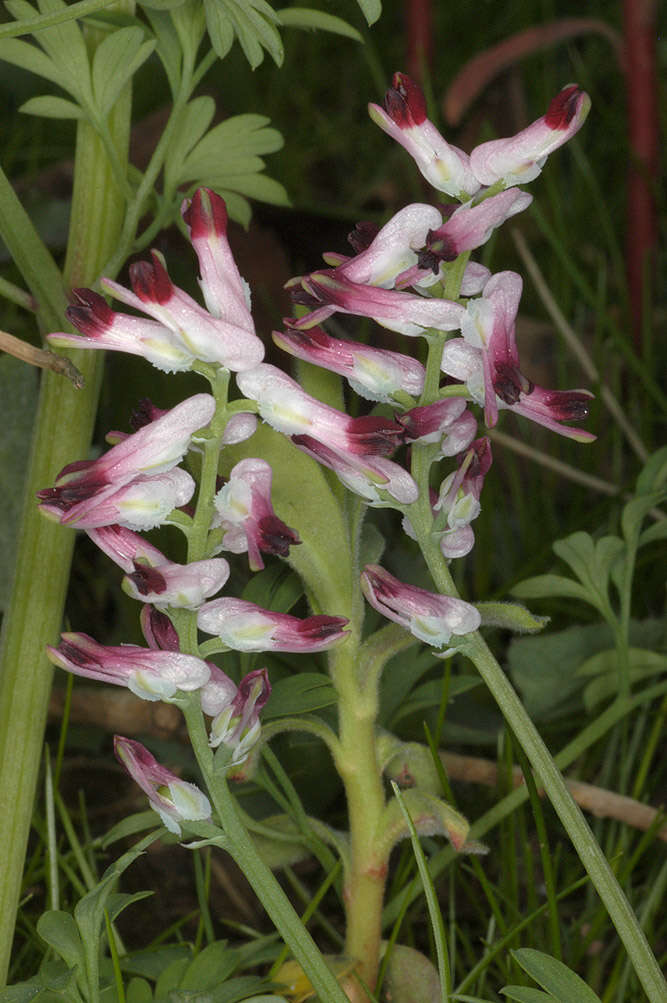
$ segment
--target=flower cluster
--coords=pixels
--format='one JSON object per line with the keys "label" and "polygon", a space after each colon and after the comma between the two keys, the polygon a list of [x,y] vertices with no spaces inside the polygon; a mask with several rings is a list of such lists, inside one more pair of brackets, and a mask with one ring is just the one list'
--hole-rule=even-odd
{"label": "flower cluster", "polygon": [[[266,553],[286,558],[301,538],[273,509],[273,470],[265,458],[249,457],[234,464],[226,481],[214,483],[219,449],[252,437],[259,417],[328,469],[368,505],[398,509],[408,535],[425,526],[447,560],[462,557],[472,548],[483,483],[491,465],[491,448],[468,404],[480,405],[487,428],[493,428],[504,408],[581,442],[594,438],[569,423],[587,417],[590,394],[585,390],[551,391],[535,385],[521,371],[514,333],[523,282],[514,272],[495,273],[467,258],[505,221],[529,207],[533,197],[517,186],[538,177],[547,157],[580,129],[591,102],[574,84],[555,97],[545,115],[516,136],[482,144],[469,155],[447,143],[426,116],[424,96],[410,79],[398,72],[382,106],[370,105],[371,118],[410,153],[424,177],[439,191],[458,201],[447,206],[409,204],[381,228],[361,222],[349,237],[355,254],[326,253],[325,267],[288,283],[295,303],[307,307],[272,335],[285,352],[343,376],[354,391],[376,405],[372,413],[355,418],[314,398],[280,368],[267,363],[251,317],[248,288],[238,272],[227,239],[225,201],[209,190],[200,188],[181,210],[198,260],[204,307],[173,284],[160,253],[130,267],[130,289],[103,278],[101,288],[145,317],[116,312],[97,291],[76,289],[66,315],[78,333],[49,334],[52,345],[118,350],[139,355],[166,372],[196,369],[210,380],[212,393],[199,393],[166,412],[145,401],[132,434],[110,433],[111,448],[99,459],[68,464],[58,475],[54,486],[39,492],[40,509],[49,517],[82,530],[124,571],[123,590],[142,604],[141,623],[146,645],[102,646],[83,633],[67,633],[48,653],[53,662],[73,673],[127,687],[142,698],[199,707],[210,718],[209,741],[226,768],[243,763],[260,733],[260,712],[271,694],[267,669],[255,670],[236,683],[201,652],[319,652],[346,641],[346,618],[333,615],[295,616],[264,609],[244,599],[215,596],[226,585],[231,568],[220,552],[247,553],[250,570],[262,570]],[[404,584],[379,565],[369,564],[361,574],[361,588],[369,604],[444,656],[481,625],[478,609],[463,600]],[[116,753],[170,829],[179,833],[181,820],[207,820],[212,808],[203,793],[162,768],[139,743],[117,736]],[[428,367],[407,354],[332,336],[320,326],[335,313],[359,315],[410,338],[425,337],[429,346]],[[167,522],[179,527],[188,539],[190,561],[174,563],[139,534]],[[421,499],[419,481],[433,462],[449,458],[453,465],[429,500]],[[184,461],[190,449],[204,454],[199,491]],[[244,400],[227,401],[230,371]],[[198,630],[218,638],[203,649],[192,640]],[[186,622],[189,650],[182,650],[179,632]],[[403,448],[406,465],[394,457]]]}

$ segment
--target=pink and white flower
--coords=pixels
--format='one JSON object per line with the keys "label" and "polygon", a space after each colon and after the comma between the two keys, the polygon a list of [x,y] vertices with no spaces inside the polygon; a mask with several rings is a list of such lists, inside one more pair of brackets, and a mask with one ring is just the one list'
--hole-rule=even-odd
{"label": "pink and white flower", "polygon": [[198,627],[206,633],[218,636],[227,647],[233,650],[248,652],[270,651],[304,652],[315,652],[325,650],[342,641],[347,636],[343,628],[350,622],[346,618],[323,615],[314,615],[304,619],[263,609],[252,602],[232,597],[208,601],[199,610],[197,619]]}
{"label": "pink and white flower", "polygon": [[561,146],[576,134],[586,120],[591,104],[590,97],[575,84],[569,84],[551,101],[546,114],[512,137],[486,142],[476,147],[471,153],[470,162],[474,174],[483,185],[494,185],[501,181],[505,188],[518,184],[530,182],[540,174],[548,155]]}
{"label": "pink and white flower", "polygon": [[219,710],[211,724],[209,743],[212,748],[217,748],[222,745],[231,753],[230,761],[226,764],[230,767],[238,765],[244,761],[259,738],[261,727],[259,715],[272,692],[266,668],[250,672],[241,681],[232,700]]}
{"label": "pink and white flower", "polygon": [[209,820],[211,816],[211,805],[204,793],[195,785],[182,780],[175,774],[159,764],[152,755],[141,743],[116,735],[114,739],[114,751],[120,763],[131,777],[147,795],[151,806],[158,814],[166,828],[178,836],[182,835],[180,822]]}
{"label": "pink and white flower", "polygon": [[409,504],[417,500],[419,492],[417,485],[409,473],[402,466],[382,456],[345,453],[328,446],[311,436],[299,435],[291,438],[297,447],[317,461],[335,472],[339,479],[354,493],[364,498],[368,505],[375,507],[392,506],[392,499],[402,505]]}
{"label": "pink and white flower", "polygon": [[57,647],[47,645],[47,654],[52,663],[74,674],[125,687],[144,700],[170,702],[181,691],[187,692],[199,689],[209,681],[210,669],[202,659],[176,651],[149,649],[134,645],[109,646],[101,645],[85,633],[68,632],[61,635],[61,641]]}
{"label": "pink and white flower", "polygon": [[88,531],[88,535],[112,560],[127,572],[122,584],[123,590],[134,599],[160,607],[170,606],[179,608],[196,609],[208,598],[220,590],[228,580],[230,568],[227,561],[222,558],[195,561],[184,565],[172,562],[139,535],[118,525],[111,525]]}
{"label": "pink and white flower", "polygon": [[371,347],[362,343],[333,338],[320,327],[301,330],[291,327],[285,332],[273,331],[273,340],[278,346],[292,355],[344,376],[353,390],[367,399],[393,404],[395,395],[398,391],[418,398],[423,389],[425,369],[418,361],[400,353]]}
{"label": "pink and white flower", "polygon": [[440,548],[446,558],[459,558],[469,553],[474,545],[474,533],[470,524],[481,512],[480,497],[485,477],[491,467],[492,455],[490,442],[487,437],[482,437],[471,444],[470,448],[461,456],[458,468],[445,478],[440,487],[438,498],[433,507],[436,517],[434,531],[443,533],[440,537]]}
{"label": "pink and white flower", "polygon": [[215,410],[215,399],[207,393],[191,397],[124,439],[95,461],[78,461],[63,468],[57,476],[55,487],[37,492],[43,513],[65,524],[75,524],[80,528],[92,528],[117,523],[140,529],[151,528],[161,522],[173,508],[187,503],[194,492],[194,481],[185,471],[173,469],[185,455],[196,432],[210,422]]}
{"label": "pink and white flower", "polygon": [[383,108],[376,104],[368,104],[369,115],[375,123],[405,148],[415,161],[422,175],[438,190],[464,201],[479,189],[480,183],[472,171],[469,158],[463,151],[447,143],[435,126],[426,116],[426,106],[424,96],[419,87],[405,74],[395,73],[392,80],[393,86],[386,93]]}
{"label": "pink and white flower", "polygon": [[453,636],[460,637],[477,629],[481,622],[480,614],[472,605],[458,598],[434,593],[401,582],[379,565],[367,565],[361,576],[362,591],[370,605],[389,619],[399,624],[420,640],[436,648],[448,646]]}
{"label": "pink and white flower", "polygon": [[[257,401],[260,415],[272,427],[286,435],[309,435],[343,452],[359,454],[389,454],[401,443],[402,430],[398,423],[390,419],[372,416],[353,418],[319,401],[305,392],[298,383],[276,367],[269,364],[263,364],[238,375],[237,384],[245,397]],[[289,322],[298,326],[297,320]]]}
{"label": "pink and white flower", "polygon": [[216,495],[214,502],[216,512],[212,526],[223,528],[222,549],[237,553],[247,552],[251,570],[260,570],[264,567],[261,552],[287,557],[291,546],[301,543],[297,533],[276,516],[271,501],[272,471],[270,465],[262,459],[248,458],[237,463],[230,472],[229,480]]}

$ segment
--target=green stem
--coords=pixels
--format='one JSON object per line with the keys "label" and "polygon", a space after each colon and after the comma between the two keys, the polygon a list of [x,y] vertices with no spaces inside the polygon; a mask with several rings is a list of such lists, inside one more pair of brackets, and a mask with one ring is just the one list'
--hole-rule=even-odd
{"label": "green stem", "polygon": [[209,748],[201,710],[193,704],[184,712],[194,751],[207,783],[207,787],[228,842],[229,851],[251,884],[261,895],[262,904],[270,918],[310,980],[321,999],[337,1003],[350,1003],[346,997],[272,872],[260,857],[239,815],[235,800],[229,789],[225,777],[213,772],[213,757]]}
{"label": "green stem", "polygon": [[[36,508],[35,492],[49,485],[60,467],[87,452],[96,412],[103,357],[99,353],[72,352],[73,360],[86,379],[86,389],[80,390],[48,371],[42,381],[26,485],[11,604],[4,618],[0,664],[0,844],[4,849],[3,867],[0,871],[0,983],[6,978],[42,745],[52,672],[43,652],[46,644],[55,642],[60,628],[75,534],[43,518]],[[125,205],[120,199],[100,140],[87,122],[78,125],[74,188],[64,287],[91,283],[116,244]],[[12,229],[9,245],[24,244],[16,260],[25,264],[25,277],[39,304],[38,320],[44,329],[59,329],[65,324],[63,282],[50,256],[26,221],[17,200],[9,195],[4,177],[0,177],[0,190],[4,205],[11,204],[12,214],[3,220],[3,227]],[[120,157],[127,163],[131,99],[129,87],[118,99],[109,125]],[[35,279],[39,261],[43,262],[45,274]]]}
{"label": "green stem", "polygon": [[350,841],[350,863],[345,875],[344,895],[346,912],[346,954],[358,963],[356,970],[364,984],[374,987],[379,969],[382,909],[388,864],[387,849],[378,850],[377,837],[385,805],[385,799],[376,745],[377,687],[363,688],[364,680],[359,678],[358,641],[356,636],[332,652],[331,673],[339,695],[339,731],[340,751],[336,758],[336,765],[345,787],[348,809]]}

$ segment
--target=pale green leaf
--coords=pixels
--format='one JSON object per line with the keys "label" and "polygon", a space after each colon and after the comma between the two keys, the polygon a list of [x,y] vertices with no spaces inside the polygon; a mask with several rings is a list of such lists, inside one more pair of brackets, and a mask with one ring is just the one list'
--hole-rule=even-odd
{"label": "pale green leaf", "polygon": [[566,577],[553,574],[544,574],[527,579],[519,583],[511,589],[511,594],[521,599],[552,598],[560,597],[581,599],[586,602],[592,602],[588,592],[579,584]]}
{"label": "pale green leaf", "polygon": [[209,126],[215,113],[215,101],[209,96],[199,96],[188,103],[181,113],[169,150],[165,165],[165,190],[169,192],[174,191],[186,177],[183,172],[183,167],[189,153],[205,133]]}
{"label": "pale green leaf", "polygon": [[600,999],[582,979],[562,962],[542,952],[532,948],[521,948],[511,952],[514,958],[527,973],[532,978],[559,1003],[600,1003]]}
{"label": "pale green leaf", "polygon": [[381,0],[357,0],[360,8],[369,26],[376,22],[380,16],[382,11],[382,5]]}
{"label": "pale green leaf", "polygon": [[46,118],[61,119],[78,119],[83,117],[84,113],[80,106],[70,100],[53,95],[44,95],[29,99],[18,110],[23,113]]}
{"label": "pale green leaf", "polygon": [[146,9],[146,15],[156,39],[156,52],[161,61],[167,77],[172,95],[175,96],[178,92],[181,76],[182,50],[172,18],[165,11]]}
{"label": "pale green leaf", "polygon": [[122,89],[155,48],[156,40],[143,42],[144,32],[138,25],[119,29],[108,35],[99,45],[94,55],[92,71],[92,79],[94,98],[97,109],[102,118],[106,118],[116,101]]}
{"label": "pale green leaf", "polygon": [[347,37],[356,41],[362,42],[363,38],[355,28],[343,19],[325,12],[308,8],[291,7],[281,9],[276,12],[282,26],[313,30],[321,30]]}
{"label": "pale green leaf", "polygon": [[234,26],[225,10],[220,3],[208,2],[205,6],[207,28],[212,47],[219,59],[223,59],[228,53],[233,43],[235,35]]}
{"label": "pale green leaf", "polygon": [[19,67],[59,85],[67,90],[67,81],[58,66],[42,51],[34,45],[18,39],[1,39],[0,44],[0,60]]}
{"label": "pale green leaf", "polygon": [[536,615],[532,613],[525,607],[519,604],[504,602],[484,602],[476,604],[482,619],[482,626],[491,626],[523,633],[534,633],[542,630],[549,621],[549,617]]}
{"label": "pale green leaf", "polygon": [[266,721],[281,717],[311,713],[336,703],[337,696],[328,676],[318,673],[302,672],[276,681],[268,701],[262,712],[262,719]]}
{"label": "pale green leaf", "polygon": [[37,931],[42,939],[63,959],[69,968],[84,967],[84,951],[81,937],[74,920],[70,914],[60,910],[50,910],[43,913],[37,922]]}

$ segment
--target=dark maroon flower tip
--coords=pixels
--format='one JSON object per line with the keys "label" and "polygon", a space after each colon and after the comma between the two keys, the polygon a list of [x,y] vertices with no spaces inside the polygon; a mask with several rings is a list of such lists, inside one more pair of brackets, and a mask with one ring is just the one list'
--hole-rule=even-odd
{"label": "dark maroon flower tip", "polygon": [[543,396],[543,403],[549,410],[552,417],[560,421],[580,421],[589,417],[591,396],[581,391],[550,391]]}
{"label": "dark maroon flower tip", "polygon": [[72,294],[73,302],[66,310],[66,315],[69,321],[83,334],[89,337],[95,337],[111,326],[114,318],[114,313],[102,296],[89,289],[73,289]]}
{"label": "dark maroon flower tip", "polygon": [[[77,645],[67,640],[63,637],[56,650],[62,658],[75,665],[81,667],[90,667],[94,665],[100,666],[101,664],[98,659],[94,658],[90,653],[83,650]],[[82,636],[87,637],[87,635]]]}
{"label": "dark maroon flower tip", "polygon": [[582,92],[578,85],[572,84],[564,89],[552,99],[545,116],[545,122],[548,127],[554,130],[565,130],[576,113],[579,99]]}
{"label": "dark maroon flower tip", "polygon": [[240,681],[234,701],[234,705],[242,709],[250,697],[254,688],[256,681],[261,678],[262,688],[255,700],[254,706],[255,713],[259,713],[266,703],[271,693],[271,686],[268,675],[267,668],[251,671]]}
{"label": "dark maroon flower tip", "polygon": [[298,534],[275,515],[265,515],[258,521],[258,542],[259,548],[262,552],[283,557],[288,557],[290,546],[302,544]]}
{"label": "dark maroon flower tip", "polygon": [[168,410],[159,408],[148,398],[142,398],[133,411],[130,418],[130,426],[135,432],[156,420],[166,414]]}
{"label": "dark maroon flower tip", "polygon": [[420,125],[426,120],[426,105],[423,93],[417,84],[408,76],[397,71],[392,78],[392,86],[385,95],[384,104],[385,109],[394,122],[401,128],[408,128]]}
{"label": "dark maroon flower tip", "polygon": [[126,576],[135,586],[140,595],[146,595],[153,593],[158,595],[165,591],[166,587],[166,581],[164,577],[156,568],[146,565],[134,562],[135,571]]}
{"label": "dark maroon flower tip", "polygon": [[178,634],[169,617],[163,612],[146,603],[143,607],[140,617],[141,626],[144,637],[150,648],[155,649],[173,651],[180,651]]}
{"label": "dark maroon flower tip", "polygon": [[367,416],[358,418],[350,418],[345,430],[348,436],[348,448],[353,454],[364,455],[388,455],[392,452],[402,443],[404,436],[403,426],[393,419],[376,416]]}
{"label": "dark maroon flower tip", "polygon": [[[289,294],[293,304],[311,307],[317,306],[321,301],[310,292],[300,286],[295,286],[289,287]],[[294,318],[284,318],[283,321],[287,326],[294,322]]]}
{"label": "dark maroon flower tip", "polygon": [[152,262],[140,261],[131,265],[129,271],[132,288],[134,292],[143,302],[163,304],[169,300],[173,293],[173,285],[165,268],[157,254],[152,251]]}
{"label": "dark maroon flower tip", "polygon": [[493,378],[494,391],[503,402],[511,406],[519,402],[521,394],[530,394],[535,386],[515,367],[508,363],[496,363]]}
{"label": "dark maroon flower tip", "polygon": [[191,201],[182,213],[184,221],[191,231],[191,239],[206,238],[212,235],[225,236],[227,231],[228,216],[224,199],[209,188],[202,187],[195,192]]}
{"label": "dark maroon flower tip", "polygon": [[298,628],[298,633],[302,638],[314,641],[320,640],[324,640],[329,637],[340,633],[344,627],[348,625],[349,621],[347,618],[324,615],[313,615],[302,620]]}
{"label": "dark maroon flower tip", "polygon": [[461,458],[467,454],[472,453],[472,459],[468,468],[466,476],[470,478],[480,477],[484,478],[490,469],[492,462],[492,453],[490,440],[485,436],[472,442],[466,451],[461,454]]}
{"label": "dark maroon flower tip", "polygon": [[347,239],[357,254],[367,249],[375,238],[379,232],[380,228],[377,224],[369,221],[360,221],[355,226],[353,230],[348,234]]}

